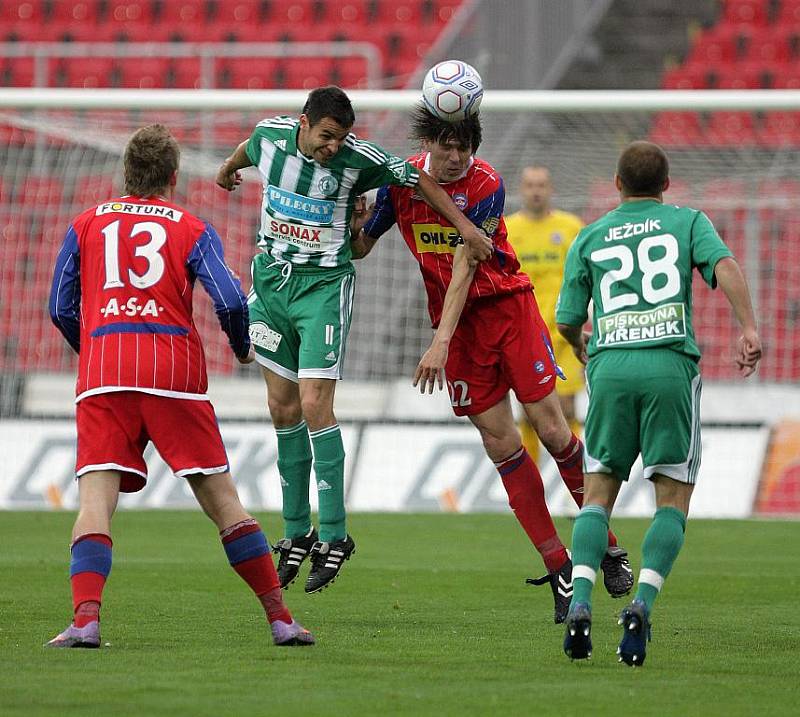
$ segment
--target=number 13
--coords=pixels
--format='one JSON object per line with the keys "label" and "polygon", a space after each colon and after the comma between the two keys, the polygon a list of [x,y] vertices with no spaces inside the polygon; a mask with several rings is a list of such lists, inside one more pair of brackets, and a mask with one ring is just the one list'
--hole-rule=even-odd
{"label": "number 13", "polygon": [[[159,251],[166,241],[167,237],[166,230],[160,224],[153,222],[141,222],[134,225],[130,233],[131,238],[143,233],[149,234],[150,242],[136,248],[135,255],[147,259],[148,267],[144,274],[136,274],[132,269],[128,269],[128,277],[131,284],[138,289],[145,289],[156,284],[163,276],[165,265],[164,260]],[[119,256],[119,230],[120,220],[116,220],[101,230],[105,240],[105,264],[106,280],[103,289],[124,287],[124,282],[120,279]]]}

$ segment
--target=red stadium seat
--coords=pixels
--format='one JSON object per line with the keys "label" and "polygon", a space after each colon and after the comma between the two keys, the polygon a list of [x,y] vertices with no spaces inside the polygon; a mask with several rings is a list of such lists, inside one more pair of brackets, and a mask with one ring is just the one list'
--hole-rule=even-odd
{"label": "red stadium seat", "polygon": [[[166,86],[178,88],[198,88],[202,87],[201,66],[199,58],[174,58],[169,61],[167,68],[167,75]],[[208,87],[213,86],[214,80],[213,76],[208,78]]]}
{"label": "red stadium seat", "polygon": [[218,86],[239,89],[260,89],[276,87],[275,81],[284,60],[277,58],[244,58],[230,58],[219,63],[217,71],[217,78]]}
{"label": "red stadium seat", "polygon": [[97,18],[99,4],[98,0],[82,0],[79,2],[54,2],[50,4],[50,14],[48,18],[48,22],[73,22],[94,24]]}
{"label": "red stadium seat", "polygon": [[118,75],[118,86],[124,88],[138,88],[142,89],[157,88],[163,88],[167,86],[167,78],[169,66],[169,60],[165,58],[145,57],[129,61],[121,60],[115,64]]}
{"label": "red stadium seat", "polygon": [[58,68],[63,74],[63,85],[68,87],[81,88],[109,87],[114,67],[114,61],[110,58],[66,58]]}
{"label": "red stadium seat", "polygon": [[699,114],[694,112],[671,111],[667,112],[660,112],[655,118],[650,133],[650,140],[658,144],[675,148],[696,146],[702,144],[703,130]]}
{"label": "red stadium seat", "polygon": [[779,10],[775,19],[775,25],[788,27],[800,25],[800,0],[781,0]]}
{"label": "red stadium seat", "polygon": [[743,59],[750,62],[759,63],[769,63],[776,64],[789,62],[791,58],[791,51],[789,33],[785,28],[777,27],[765,27],[763,28],[754,28],[748,39],[747,49]]}
{"label": "red stadium seat", "polygon": [[[776,149],[777,148],[800,147],[800,112],[786,111],[775,111],[765,113],[762,122],[757,131],[758,144],[763,147]],[[800,81],[797,86],[800,87]]]}
{"label": "red stadium seat", "polygon": [[183,27],[190,26],[198,23],[203,24],[206,22],[206,0],[166,0],[160,4],[160,15],[157,16],[157,24],[166,24],[173,25],[178,24]]}
{"label": "red stadium seat", "polygon": [[354,88],[363,89],[367,87],[367,72],[366,59],[359,57],[345,57],[343,58],[334,58],[332,62],[332,68],[330,78],[332,83],[345,88]]}
{"label": "red stadium seat", "polygon": [[673,68],[665,72],[662,79],[662,89],[688,90],[693,89],[704,89],[708,88],[708,70],[707,66],[703,64],[694,63]]}
{"label": "red stadium seat", "polygon": [[106,14],[104,19],[106,23],[123,24],[136,24],[148,26],[153,25],[152,4],[146,0],[133,1],[127,0],[112,0],[106,4]]}
{"label": "red stadium seat", "polygon": [[286,86],[290,88],[303,88],[310,89],[328,83],[332,67],[333,60],[329,57],[317,57],[315,58],[293,58],[286,63]]}
{"label": "red stadium seat", "polygon": [[720,147],[732,147],[753,146],[757,144],[754,118],[750,112],[734,111],[721,111],[712,113],[704,132],[704,139],[707,144]]}
{"label": "red stadium seat", "polygon": [[35,63],[33,58],[5,58],[0,61],[0,85],[8,87],[27,87],[34,86],[35,82]]}
{"label": "red stadium seat", "polygon": [[724,0],[723,21],[733,24],[753,26],[754,25],[766,25],[768,21],[767,3],[762,0]]}
{"label": "red stadium seat", "polygon": [[75,188],[73,196],[73,204],[78,212],[95,205],[112,198],[117,194],[114,187],[113,177],[106,175],[93,175],[78,178],[75,183]]}
{"label": "red stadium seat", "polygon": [[755,64],[741,62],[737,63],[723,64],[710,67],[710,71],[716,81],[715,85],[717,89],[726,89],[733,90],[762,88],[765,83],[765,69],[763,64]]}
{"label": "red stadium seat", "polygon": [[27,23],[40,23],[44,20],[43,7],[43,3],[35,0],[4,0],[0,5],[0,20],[10,23],[20,22]]}
{"label": "red stadium seat", "polygon": [[739,33],[736,28],[715,26],[699,34],[691,48],[686,59],[687,64],[693,63],[704,64],[710,63],[715,64],[735,61],[737,54],[737,41]]}

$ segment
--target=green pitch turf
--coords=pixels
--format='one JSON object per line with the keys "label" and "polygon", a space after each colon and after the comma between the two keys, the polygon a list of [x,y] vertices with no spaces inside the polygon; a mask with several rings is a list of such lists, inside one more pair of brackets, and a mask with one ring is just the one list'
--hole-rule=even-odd
{"label": "green pitch turf", "polygon": [[[646,666],[637,670],[618,664],[614,654],[620,633],[615,619],[624,601],[613,601],[597,586],[594,610],[594,658],[573,664],[562,654],[563,627],[553,625],[550,590],[524,585],[524,578],[541,574],[541,563],[510,515],[353,515],[349,523],[358,551],[333,588],[307,597],[299,580],[286,594],[291,610],[319,639],[314,648],[273,648],[259,604],[228,566],[212,525],[198,512],[120,512],[115,519],[114,563],[103,608],[103,650],[45,650],[40,645],[65,627],[70,618],[67,545],[72,513],[0,513],[0,715],[173,715],[210,716],[491,715],[786,715],[800,712],[800,612],[796,606],[800,582],[799,522],[689,521],[686,544],[656,608]],[[614,524],[637,569],[645,521],[619,520]],[[260,515],[271,537],[278,535],[278,519]],[[572,525],[562,520],[558,528],[567,539]]]}

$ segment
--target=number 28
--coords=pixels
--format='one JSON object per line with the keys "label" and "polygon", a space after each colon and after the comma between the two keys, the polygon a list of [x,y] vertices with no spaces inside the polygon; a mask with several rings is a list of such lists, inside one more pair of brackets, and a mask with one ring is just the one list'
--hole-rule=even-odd
{"label": "number 28", "polygon": [[[641,297],[650,304],[657,304],[678,294],[681,289],[681,276],[676,264],[679,257],[678,241],[672,234],[662,234],[644,238],[637,247],[636,258],[642,277]],[[606,313],[639,303],[639,295],[633,292],[627,292],[612,297],[612,288],[615,283],[628,279],[633,273],[635,268],[633,251],[626,245],[617,245],[593,251],[589,258],[596,263],[616,259],[620,264],[619,268],[607,271],[600,280],[600,289],[603,312]],[[665,252],[663,256],[655,260],[650,257],[653,248],[662,248]],[[664,285],[656,289],[655,280],[657,276],[665,277]]]}

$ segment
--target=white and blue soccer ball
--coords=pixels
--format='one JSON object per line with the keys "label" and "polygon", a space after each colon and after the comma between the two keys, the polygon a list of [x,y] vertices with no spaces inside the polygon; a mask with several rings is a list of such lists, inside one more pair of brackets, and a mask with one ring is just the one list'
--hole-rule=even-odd
{"label": "white and blue soccer ball", "polygon": [[457,60],[446,60],[435,65],[427,73],[424,80],[422,90],[424,106],[433,114],[443,120],[455,123],[477,114],[483,94],[483,85],[480,75],[470,64]]}

